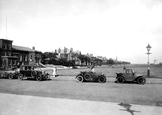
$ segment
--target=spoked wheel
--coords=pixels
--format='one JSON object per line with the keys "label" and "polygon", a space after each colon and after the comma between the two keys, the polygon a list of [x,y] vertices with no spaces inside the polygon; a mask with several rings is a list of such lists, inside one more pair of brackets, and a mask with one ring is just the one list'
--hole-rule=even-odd
{"label": "spoked wheel", "polygon": [[137,83],[140,84],[145,84],[146,83],[146,79],[144,77],[140,77],[139,79],[138,77]]}
{"label": "spoked wheel", "polygon": [[86,81],[90,81],[91,79],[91,75],[89,74],[85,74],[84,78],[85,78]]}
{"label": "spoked wheel", "polygon": [[19,80],[23,80],[24,77],[23,74],[19,74],[18,77]]}
{"label": "spoked wheel", "polygon": [[31,76],[33,77],[37,75],[37,72],[35,71],[31,71]]}
{"label": "spoked wheel", "polygon": [[100,84],[101,83],[105,83],[106,81],[106,77],[104,76],[99,76],[98,80]]}
{"label": "spoked wheel", "polygon": [[83,82],[84,78],[83,80],[83,76],[80,75],[76,77],[78,83],[79,81],[79,83]]}
{"label": "spoked wheel", "polygon": [[41,81],[42,79],[42,75],[40,74],[39,73],[36,77],[37,82],[38,81]]}
{"label": "spoked wheel", "polygon": [[117,79],[117,83],[124,83],[124,81],[125,81],[123,77],[118,77]]}
{"label": "spoked wheel", "polygon": [[45,80],[50,80],[50,76],[48,74],[46,75],[45,76]]}
{"label": "spoked wheel", "polygon": [[9,79],[13,79],[14,75],[11,73],[7,75],[9,76],[8,77]]}

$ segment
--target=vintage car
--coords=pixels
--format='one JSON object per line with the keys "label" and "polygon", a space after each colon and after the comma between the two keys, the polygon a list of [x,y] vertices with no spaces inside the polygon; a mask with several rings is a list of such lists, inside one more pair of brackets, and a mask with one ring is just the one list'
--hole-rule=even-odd
{"label": "vintage car", "polygon": [[39,63],[36,69],[39,70],[48,72],[50,78],[51,77],[57,77],[58,76],[57,72],[57,68],[53,65],[47,64],[45,65],[41,63]]}
{"label": "vintage car", "polygon": [[98,73],[90,71],[86,72],[88,71],[81,71],[76,77],[77,82],[81,82],[85,81],[89,82],[90,81],[96,81],[100,83],[105,83],[106,81],[106,76],[102,73]]}
{"label": "vintage car", "polygon": [[124,69],[124,72],[122,73],[116,73],[117,77],[116,78],[116,82],[119,83],[123,83],[127,81],[135,82],[139,84],[145,84],[146,80],[146,79],[143,75],[139,74],[136,73],[136,71],[135,73],[133,69]]}
{"label": "vintage car", "polygon": [[18,78],[19,71],[18,73],[18,71],[16,71],[16,69],[9,68],[5,69],[4,68],[2,69],[1,67],[0,72],[0,78],[6,78],[11,79]]}
{"label": "vintage car", "polygon": [[24,78],[28,78],[26,79],[31,78],[32,78],[38,81],[44,80],[48,80],[49,79],[49,75],[47,71],[45,70],[40,70],[36,69],[39,67],[35,65],[21,65],[20,68],[20,72],[18,78],[18,79],[23,80]]}

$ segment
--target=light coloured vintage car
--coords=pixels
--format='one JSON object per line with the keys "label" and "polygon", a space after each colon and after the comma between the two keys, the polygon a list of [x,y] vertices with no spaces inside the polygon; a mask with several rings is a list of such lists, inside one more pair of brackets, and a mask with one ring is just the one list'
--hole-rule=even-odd
{"label": "light coloured vintage car", "polygon": [[39,63],[37,67],[36,69],[35,67],[35,70],[39,70],[44,71],[44,72],[49,74],[50,77],[57,77],[58,76],[57,72],[57,68],[54,66],[49,65],[51,66],[47,65],[45,65],[41,63]]}

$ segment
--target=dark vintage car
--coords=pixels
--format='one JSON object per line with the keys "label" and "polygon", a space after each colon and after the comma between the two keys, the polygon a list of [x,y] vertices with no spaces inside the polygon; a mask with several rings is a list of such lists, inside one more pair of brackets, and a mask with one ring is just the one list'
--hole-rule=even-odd
{"label": "dark vintage car", "polygon": [[18,78],[19,73],[16,69],[10,68],[6,68],[8,69],[1,68],[0,71],[0,78],[6,78],[11,79]]}
{"label": "dark vintage car", "polygon": [[145,84],[146,80],[146,79],[143,75],[139,74],[136,73],[136,71],[135,73],[133,69],[124,69],[124,72],[122,73],[115,73],[117,74],[116,81],[118,83],[123,83],[127,81],[135,82],[139,84]]}
{"label": "dark vintage car", "polygon": [[77,82],[81,82],[88,81],[86,82],[95,81],[102,83],[105,83],[106,81],[106,77],[103,73],[99,73],[90,71],[86,72],[88,71],[82,71],[76,76]]}
{"label": "dark vintage car", "polygon": [[44,72],[46,71],[38,70],[37,71],[37,66],[35,65],[21,65],[20,68],[20,73],[18,77],[18,79],[23,80],[24,78],[28,78],[26,79],[31,78],[32,78],[38,81],[44,80],[48,80],[49,78],[49,74],[47,73]]}

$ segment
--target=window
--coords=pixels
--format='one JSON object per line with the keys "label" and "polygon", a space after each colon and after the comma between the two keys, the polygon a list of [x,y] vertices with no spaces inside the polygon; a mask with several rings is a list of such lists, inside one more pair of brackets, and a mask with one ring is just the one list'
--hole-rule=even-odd
{"label": "window", "polygon": [[28,70],[28,66],[27,68],[26,66],[24,70]]}
{"label": "window", "polygon": [[6,63],[6,60],[3,60],[2,67],[5,67]]}
{"label": "window", "polygon": [[3,47],[3,49],[7,49],[7,46],[4,42]]}
{"label": "window", "polygon": [[9,65],[13,64],[12,63],[12,60],[8,60]]}
{"label": "window", "polygon": [[8,44],[8,49],[11,50],[11,44]]}
{"label": "window", "polygon": [[16,60],[14,60],[13,63],[13,65],[16,65]]}
{"label": "window", "polygon": [[20,57],[20,61],[22,61],[22,54]]}
{"label": "window", "polygon": [[11,52],[8,52],[8,56],[11,56]]}
{"label": "window", "polygon": [[29,61],[26,59],[28,59],[27,55],[25,55],[25,61]]}
{"label": "window", "polygon": [[5,56],[5,52],[2,52],[2,56]]}

